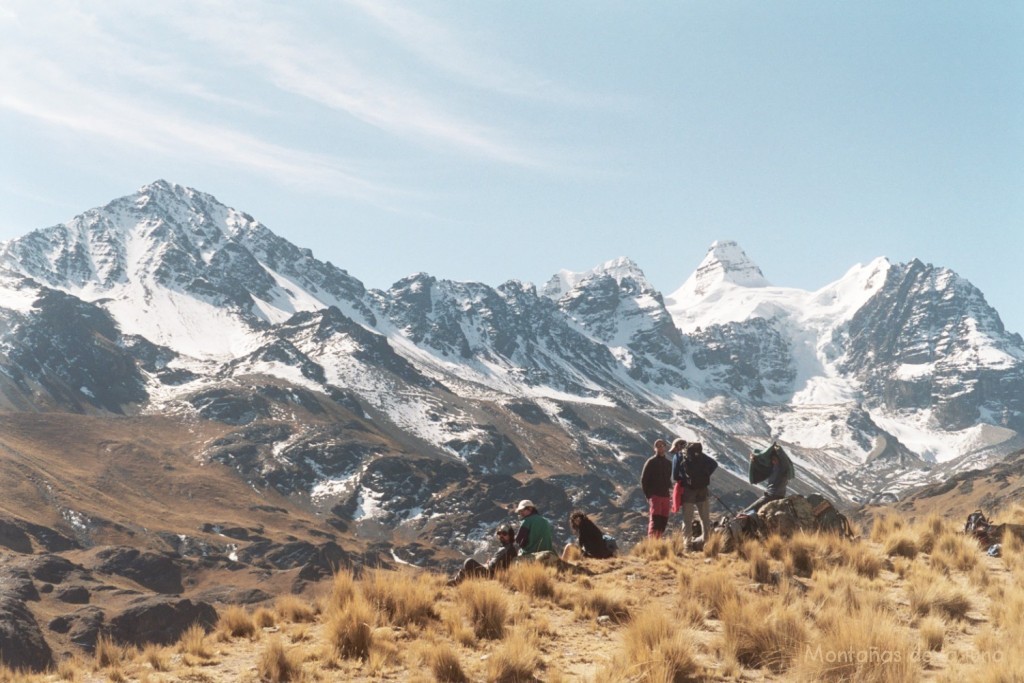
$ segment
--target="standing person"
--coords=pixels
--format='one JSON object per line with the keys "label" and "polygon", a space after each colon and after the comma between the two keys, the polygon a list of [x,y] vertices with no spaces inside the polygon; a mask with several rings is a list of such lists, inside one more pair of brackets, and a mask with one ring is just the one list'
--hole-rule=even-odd
{"label": "standing person", "polygon": [[522,520],[516,540],[521,555],[526,555],[543,551],[554,551],[553,546],[552,526],[549,521],[540,514],[532,501],[523,499],[518,505],[515,511]]}
{"label": "standing person", "polygon": [[[718,465],[715,460],[703,452],[702,444],[698,442],[688,443],[681,465],[684,491],[682,495],[683,527],[684,547],[689,550],[696,543],[703,543],[711,527],[708,496],[708,489],[711,477]],[[699,539],[693,539],[693,515],[695,509],[698,513],[701,521],[701,535]]]}
{"label": "standing person", "polygon": [[788,481],[791,473],[791,465],[789,459],[783,455],[782,449],[776,442],[770,448],[758,453],[750,452],[751,472],[755,469],[756,461],[763,460],[766,455],[770,458],[770,472],[767,477],[765,492],[762,496],[744,510],[745,514],[754,514],[767,503],[773,500],[779,500],[786,497]]}
{"label": "standing person", "polygon": [[683,482],[685,477],[682,467],[683,460],[685,456],[687,441],[681,438],[677,438],[673,442],[669,451],[672,455],[672,478],[674,483],[672,494],[672,506],[671,510],[673,513],[678,512],[682,509],[682,499],[684,488]]}
{"label": "standing person", "polygon": [[457,585],[467,578],[474,577],[486,577],[493,578],[498,571],[507,569],[513,561],[517,553],[518,549],[514,541],[514,530],[507,522],[497,526],[496,533],[500,546],[497,551],[485,565],[471,557],[466,559],[462,567],[456,575],[447,582],[449,586]]}
{"label": "standing person", "polygon": [[567,543],[561,558],[567,562],[570,548],[577,544],[583,556],[598,559],[605,559],[613,557],[615,553],[614,549],[608,544],[607,538],[600,529],[586,514],[579,510],[574,510],[571,514],[569,520],[570,528],[577,538],[576,543]]}
{"label": "standing person", "polygon": [[667,526],[671,507],[670,494],[672,483],[672,464],[666,455],[668,444],[664,439],[657,439],[654,444],[654,455],[647,460],[643,468],[641,476],[641,485],[643,493],[649,504],[649,515],[648,536],[654,538],[661,538]]}

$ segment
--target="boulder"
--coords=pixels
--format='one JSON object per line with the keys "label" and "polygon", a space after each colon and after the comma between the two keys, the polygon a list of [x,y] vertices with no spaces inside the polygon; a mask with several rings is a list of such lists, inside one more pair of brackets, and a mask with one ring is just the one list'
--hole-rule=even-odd
{"label": "boulder", "polygon": [[97,607],[89,606],[78,610],[72,613],[59,616],[49,622],[48,627],[52,631],[63,634],[67,634],[71,642],[89,652],[93,652],[105,620],[104,612]]}
{"label": "boulder", "polygon": [[95,568],[96,572],[118,575],[132,580],[146,588],[159,593],[168,594],[180,594],[183,590],[181,568],[172,556],[168,554],[143,551],[128,547],[112,547],[101,550],[96,556],[101,562]]}
{"label": "boulder", "polygon": [[53,666],[53,655],[34,617],[23,601],[9,595],[0,596],[0,662],[12,669],[24,669],[34,671],[41,671]]}
{"label": "boulder", "polygon": [[55,594],[56,599],[69,604],[88,604],[90,600],[90,593],[88,589],[83,586],[78,585],[64,588]]}
{"label": "boulder", "polygon": [[27,570],[21,567],[8,566],[0,570],[0,595],[6,595],[22,601],[37,601],[41,599],[39,593]]}
{"label": "boulder", "polygon": [[33,552],[31,540],[27,533],[13,522],[7,519],[0,519],[0,546],[5,547],[15,552],[26,554]]}
{"label": "boulder", "polygon": [[30,573],[35,579],[52,584],[59,584],[66,580],[68,576],[74,572],[80,572],[84,575],[88,574],[83,567],[74,563],[58,555],[46,554],[33,557],[28,565]]}
{"label": "boulder", "polygon": [[108,632],[118,642],[141,646],[150,643],[165,645],[176,642],[186,630],[194,624],[199,624],[208,630],[212,629],[218,618],[216,610],[207,602],[161,597],[142,599],[110,619]]}

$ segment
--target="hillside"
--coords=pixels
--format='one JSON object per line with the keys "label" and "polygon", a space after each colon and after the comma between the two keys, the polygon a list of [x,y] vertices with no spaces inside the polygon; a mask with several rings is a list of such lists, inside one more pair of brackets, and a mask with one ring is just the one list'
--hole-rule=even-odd
{"label": "hillside", "polygon": [[[644,541],[624,556],[607,561],[576,560],[588,574],[562,573],[534,564],[516,566],[499,580],[473,580],[453,589],[443,586],[443,576],[413,571],[367,571],[358,579],[346,570],[302,598],[280,597],[271,608],[225,610],[212,634],[189,633],[176,645],[131,651],[103,642],[94,660],[79,656],[61,663],[59,673],[19,678],[28,681],[281,681],[285,680],[408,681],[670,681],[701,680],[912,681],[1013,680],[1024,667],[1019,647],[1024,613],[1024,544],[1009,542],[1002,558],[991,558],[955,530],[956,521],[933,517],[910,526],[891,516],[879,518],[859,541],[807,535],[747,542],[738,553],[725,553],[713,542],[701,553],[683,554],[675,541]],[[1018,507],[1003,514],[1024,523],[1024,509]]]}

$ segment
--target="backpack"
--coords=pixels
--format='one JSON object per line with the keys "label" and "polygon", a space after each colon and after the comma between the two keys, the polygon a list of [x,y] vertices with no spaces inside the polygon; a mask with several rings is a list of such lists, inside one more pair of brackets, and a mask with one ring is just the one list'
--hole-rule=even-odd
{"label": "backpack", "polygon": [[974,537],[982,546],[987,547],[990,545],[990,536],[992,529],[992,525],[981,510],[977,510],[968,515],[964,528],[964,533]]}
{"label": "backpack", "polygon": [[847,538],[853,538],[853,532],[847,517],[838,511],[832,503],[819,494],[809,494],[806,499],[811,506],[815,517],[817,530],[828,533],[836,533]]}
{"label": "backpack", "polygon": [[799,495],[792,495],[782,499],[768,502],[757,512],[762,518],[766,527],[769,531],[785,536],[791,535],[797,531],[836,533],[851,539],[853,535],[847,518],[834,507],[831,502],[818,494],[811,494],[806,498]]}

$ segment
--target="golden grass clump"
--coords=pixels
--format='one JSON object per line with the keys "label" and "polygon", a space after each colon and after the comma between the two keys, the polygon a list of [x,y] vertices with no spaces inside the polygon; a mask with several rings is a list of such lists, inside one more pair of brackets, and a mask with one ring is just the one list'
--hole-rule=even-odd
{"label": "golden grass clump", "polygon": [[302,663],[300,658],[286,649],[280,638],[275,637],[270,639],[260,654],[257,661],[257,670],[261,680],[270,683],[283,683],[302,679]]}
{"label": "golden grass clump", "polygon": [[169,671],[171,667],[170,657],[166,648],[155,644],[149,644],[143,650],[141,654],[142,661],[149,665],[154,671],[163,672]]}
{"label": "golden grass clump", "polygon": [[372,606],[363,598],[358,595],[343,606],[334,607],[327,613],[324,631],[324,638],[335,655],[345,659],[356,659],[365,660],[369,658],[373,637],[375,621],[375,613]]}
{"label": "golden grass clump", "polygon": [[870,539],[877,543],[881,543],[896,533],[902,531],[904,527],[904,522],[902,518],[894,513],[885,513],[874,518],[870,533]]}
{"label": "golden grass clump", "polygon": [[869,579],[874,579],[878,577],[883,567],[883,560],[869,547],[860,543],[848,543],[844,551],[843,561],[859,575]]}
{"label": "golden grass clump", "polygon": [[305,600],[295,595],[283,595],[278,597],[274,604],[275,612],[280,619],[285,622],[295,623],[312,622],[316,620],[316,610]]}
{"label": "golden grass clump", "polygon": [[951,579],[931,569],[920,568],[908,576],[906,590],[912,612],[919,616],[935,615],[962,620],[971,607],[971,602],[967,594]]}
{"label": "golden grass clump", "polygon": [[771,582],[771,569],[768,555],[764,551],[760,544],[756,542],[748,542],[745,554],[748,562],[748,573],[751,579],[756,582],[762,584],[766,584]]}
{"label": "golden grass clump", "polygon": [[96,641],[95,650],[95,665],[97,669],[105,669],[119,667],[123,660],[125,655],[124,648],[118,644],[108,635],[101,634]]}
{"label": "golden grass clump", "polygon": [[354,597],[356,593],[356,580],[351,570],[346,568],[341,568],[334,574],[331,585],[330,605],[339,607],[344,605]]}
{"label": "golden grass clump", "polygon": [[904,557],[912,560],[917,556],[918,552],[917,542],[911,534],[906,532],[897,532],[885,539],[884,546],[884,551],[887,556],[895,556]]}
{"label": "golden grass clump", "polygon": [[574,596],[574,609],[580,614],[586,618],[608,617],[613,623],[619,624],[627,622],[631,615],[627,591],[619,587],[604,589],[579,590]]}
{"label": "golden grass clump", "polygon": [[462,667],[458,656],[450,646],[444,643],[434,643],[427,656],[427,663],[437,683],[465,683],[469,680]]}
{"label": "golden grass clump", "polygon": [[203,626],[198,623],[193,623],[181,636],[178,642],[178,651],[185,655],[189,655],[203,659],[208,659],[213,657],[213,653],[208,644],[206,638],[206,632]]}
{"label": "golden grass clump", "polygon": [[918,628],[921,638],[922,645],[926,651],[940,651],[944,644],[946,625],[941,619],[934,616],[928,616],[921,619],[918,624]]}
{"label": "golden grass clump", "polygon": [[[80,676],[88,667],[78,654],[62,658],[58,663],[56,673],[59,681],[78,681]],[[0,676],[0,681],[5,680]]]}
{"label": "golden grass clump", "polygon": [[783,560],[785,570],[788,575],[808,578],[813,575],[815,568],[816,539],[806,534],[799,533],[792,536],[786,546]]}
{"label": "golden grass clump", "polygon": [[554,598],[556,594],[554,581],[550,570],[541,562],[521,561],[513,564],[503,575],[502,581],[520,593],[537,598],[547,599]]}
{"label": "golden grass clump", "polygon": [[473,629],[475,636],[479,638],[498,640],[504,637],[509,611],[508,599],[501,585],[491,581],[468,580],[460,585],[458,593]]}
{"label": "golden grass clump", "polygon": [[275,626],[276,622],[275,612],[265,607],[259,607],[253,614],[253,621],[255,626],[260,629],[269,628]]}
{"label": "golden grass clump", "polygon": [[658,560],[667,559],[675,555],[671,539],[666,537],[660,538],[656,538],[646,537],[631,548],[630,555],[648,560]]}
{"label": "golden grass clump", "polygon": [[691,633],[678,628],[661,610],[648,610],[636,616],[623,633],[621,649],[604,670],[599,673],[598,680],[619,683],[627,681],[679,681],[694,680],[699,677],[700,669],[693,653]]}
{"label": "golden grass clump", "polygon": [[435,604],[438,596],[437,583],[432,580],[425,580],[423,575],[407,572],[376,569],[365,575],[360,583],[363,595],[396,626],[406,627],[413,624],[422,625],[437,619]]}
{"label": "golden grass clump", "polygon": [[744,666],[754,668],[767,668],[776,673],[785,672],[808,640],[808,631],[802,614],[792,606],[781,604],[778,600],[756,599],[728,601],[723,607],[721,616],[722,628],[721,648],[727,657],[731,657]]}
{"label": "golden grass clump", "polygon": [[531,633],[523,629],[518,629],[510,633],[487,661],[486,680],[490,683],[525,683],[536,680],[538,671],[545,666],[536,641]]}
{"label": "golden grass clump", "polygon": [[926,519],[915,527],[918,540],[918,547],[921,552],[929,554],[933,552],[940,538],[948,533],[945,520],[941,517],[933,513]]}
{"label": "golden grass clump", "polygon": [[703,549],[704,556],[711,558],[717,558],[723,551],[725,546],[726,536],[721,533],[710,533],[706,538]]}
{"label": "golden grass clump", "polygon": [[253,638],[256,633],[256,625],[248,611],[238,605],[232,605],[223,610],[219,616],[216,628],[219,637],[223,640],[242,637]]}
{"label": "golden grass clump", "polygon": [[962,534],[952,533],[945,533],[936,539],[932,552],[931,559],[932,566],[937,569],[946,571],[953,570],[968,572],[979,564],[979,551],[978,544],[972,539]]}
{"label": "golden grass clump", "polygon": [[913,683],[922,677],[918,643],[907,630],[899,625],[895,614],[877,609],[856,610],[844,618],[833,621],[813,634],[795,659],[790,674],[793,680],[835,682],[856,681],[860,683]]}
{"label": "golden grass clump", "polygon": [[739,593],[734,580],[725,568],[719,568],[697,575],[691,582],[691,591],[708,611],[711,618],[717,618],[727,600],[739,600]]}

